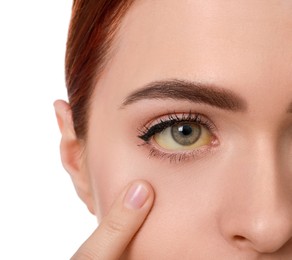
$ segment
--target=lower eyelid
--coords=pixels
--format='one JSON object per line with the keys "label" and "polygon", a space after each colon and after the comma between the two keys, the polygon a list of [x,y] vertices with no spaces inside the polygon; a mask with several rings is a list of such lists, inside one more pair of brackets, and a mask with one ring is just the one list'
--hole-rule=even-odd
{"label": "lower eyelid", "polygon": [[145,146],[149,153],[149,158],[166,159],[167,159],[171,162],[183,162],[191,160],[198,160],[208,155],[210,155],[217,151],[220,143],[218,139],[214,138],[211,142],[211,145],[207,145],[197,148],[193,150],[186,151],[180,150],[182,151],[170,152],[165,150],[160,147],[157,147],[157,145],[150,143],[145,143],[141,144],[141,146]]}

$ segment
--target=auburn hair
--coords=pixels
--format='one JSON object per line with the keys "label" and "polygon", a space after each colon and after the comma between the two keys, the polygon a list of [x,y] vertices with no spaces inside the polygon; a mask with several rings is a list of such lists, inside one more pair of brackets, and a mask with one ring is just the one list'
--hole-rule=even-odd
{"label": "auburn hair", "polygon": [[66,84],[69,102],[72,112],[74,127],[76,134],[79,139],[86,139],[88,125],[90,98],[93,92],[95,86],[106,64],[113,39],[121,19],[134,0],[74,0],[73,4],[66,48],[65,65],[65,70]]}

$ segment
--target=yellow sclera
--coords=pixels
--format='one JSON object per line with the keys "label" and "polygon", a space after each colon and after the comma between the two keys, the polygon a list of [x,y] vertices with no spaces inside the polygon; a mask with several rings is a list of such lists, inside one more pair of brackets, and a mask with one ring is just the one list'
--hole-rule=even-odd
{"label": "yellow sclera", "polygon": [[[179,123],[167,128],[161,132],[154,135],[154,139],[157,144],[164,149],[173,151],[174,150],[193,150],[202,146],[210,144],[212,141],[212,135],[209,130],[205,127],[204,126],[193,123],[189,123],[185,122],[187,123]],[[184,137],[184,135],[183,135],[178,139],[177,137],[177,140],[182,140],[182,142],[180,143],[189,143],[189,140],[194,140],[194,142],[189,145],[183,145],[177,142],[174,138],[173,134],[176,130],[177,133],[178,126],[187,126],[192,128],[192,134],[199,134],[198,136],[186,135],[187,141],[183,141]],[[198,129],[195,128],[199,128],[198,132]],[[175,130],[173,129],[176,128]]]}

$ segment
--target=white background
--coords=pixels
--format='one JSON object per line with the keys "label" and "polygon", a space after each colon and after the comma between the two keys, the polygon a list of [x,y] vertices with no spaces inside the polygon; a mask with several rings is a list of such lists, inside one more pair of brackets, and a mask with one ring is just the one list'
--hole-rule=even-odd
{"label": "white background", "polygon": [[72,0],[13,0],[0,0],[0,135],[1,139],[0,150],[0,259],[55,259],[69,259],[96,226],[96,220],[87,210],[76,194],[69,176],[62,167],[59,154],[59,143],[60,135],[57,125],[53,108],[53,101],[60,98],[66,100],[66,92],[64,80],[64,58],[66,38],[71,10]]}

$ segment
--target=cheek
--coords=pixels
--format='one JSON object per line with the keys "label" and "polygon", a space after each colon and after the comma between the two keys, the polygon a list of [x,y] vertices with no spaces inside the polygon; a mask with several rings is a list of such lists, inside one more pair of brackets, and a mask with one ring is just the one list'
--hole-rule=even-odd
{"label": "cheek", "polygon": [[150,164],[141,161],[140,155],[129,144],[125,144],[121,139],[113,140],[110,136],[106,136],[106,138],[97,140],[93,138],[88,142],[86,164],[91,179],[91,183],[95,201],[95,207],[98,219],[101,220],[108,212],[112,204],[117,197],[129,182],[139,179],[145,180],[155,184],[157,182],[153,174],[151,174],[153,170]]}
{"label": "cheek", "polygon": [[[170,164],[168,160],[162,161],[156,158],[148,158],[147,151],[140,147],[129,145],[120,140],[106,139],[89,142],[88,148],[87,165],[91,178],[96,203],[95,207],[99,220],[110,210],[111,204],[128,183],[136,179],[142,179],[150,182],[155,191],[155,200],[154,205],[148,217],[133,241],[128,248],[126,259],[150,259],[165,258],[171,255],[171,260],[179,252],[177,259],[181,258],[182,253],[194,255],[192,251],[195,246],[201,248],[207,247],[207,242],[215,238],[214,231],[216,211],[220,203],[214,198],[218,198],[215,186],[216,181],[210,181],[214,175],[215,170],[211,171],[210,161],[191,163],[187,166],[178,164]],[[207,234],[213,234],[210,239]],[[182,248],[188,248],[188,253]]]}

